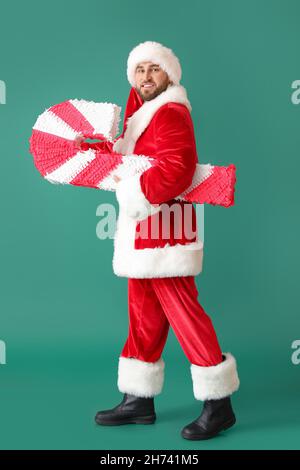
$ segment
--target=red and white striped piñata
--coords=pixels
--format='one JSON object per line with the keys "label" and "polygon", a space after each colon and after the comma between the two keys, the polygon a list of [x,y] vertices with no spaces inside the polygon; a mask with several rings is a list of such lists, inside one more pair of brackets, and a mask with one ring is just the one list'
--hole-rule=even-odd
{"label": "red and white striped pi\u00f1ata", "polygon": [[[30,144],[30,151],[34,158],[34,164],[43,177],[52,183],[82,186],[112,191],[117,187],[113,176],[117,175],[122,178],[126,178],[135,174],[140,174],[155,164],[155,159],[142,155],[123,155],[112,152],[112,143],[118,132],[121,108],[113,103],[97,103],[90,101],[73,99],[63,102],[47,109],[38,117],[29,140]],[[228,207],[234,204],[234,188],[236,180],[236,171],[235,165],[223,166],[216,166],[208,164],[197,164],[191,186],[176,198],[196,203],[218,205]],[[85,139],[97,139],[105,141],[101,148],[97,148],[97,143],[83,142],[79,149],[77,138],[81,136]]]}

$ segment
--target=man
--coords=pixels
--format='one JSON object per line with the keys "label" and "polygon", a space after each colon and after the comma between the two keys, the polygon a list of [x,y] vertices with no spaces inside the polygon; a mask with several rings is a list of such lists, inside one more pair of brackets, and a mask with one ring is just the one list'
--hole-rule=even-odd
{"label": "man", "polygon": [[194,397],[204,402],[201,415],[183,428],[180,435],[187,439],[208,439],[236,423],[229,396],[240,387],[235,358],[229,353],[222,353],[212,322],[198,301],[198,293],[194,277],[202,271],[203,243],[198,239],[194,204],[175,199],[190,186],[198,160],[190,104],[184,87],[179,83],[181,78],[181,66],[173,51],[156,42],[147,41],[138,45],[130,52],[127,62],[127,75],[131,88],[126,107],[122,134],[113,143],[112,150],[123,155],[145,155],[155,159],[155,164],[142,173],[128,178],[114,177],[117,182],[116,195],[119,205],[119,214],[114,242],[113,268],[116,275],[128,278],[129,334],[119,358],[118,371],[118,388],[124,395],[122,402],[112,409],[99,411],[94,419],[100,425],[117,425],[131,423],[151,424],[156,420],[154,397],[162,391],[164,376],[164,362],[161,356],[167,337],[170,324],[190,363]]}

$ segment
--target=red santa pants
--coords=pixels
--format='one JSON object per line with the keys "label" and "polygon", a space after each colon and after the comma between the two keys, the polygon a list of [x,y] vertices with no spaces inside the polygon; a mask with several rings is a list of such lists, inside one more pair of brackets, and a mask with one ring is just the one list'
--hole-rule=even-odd
{"label": "red santa pants", "polygon": [[133,357],[140,360],[153,363],[159,360],[166,342],[169,328],[171,326],[186,356],[191,363],[201,366],[213,366],[222,362],[222,354],[211,319],[205,312],[198,300],[198,293],[194,276],[175,277],[135,279],[128,279],[128,296],[129,330],[128,337],[121,353],[122,357]]}
{"label": "red santa pants", "polygon": [[185,354],[191,363],[201,366],[213,366],[222,362],[222,354],[212,322],[198,301],[198,293],[194,276],[184,276],[180,277],[172,277],[145,279],[128,279],[128,297],[129,331],[128,337],[121,353],[122,357],[133,357],[148,362],[156,362],[160,358],[168,336],[170,324]]}
{"label": "red santa pants", "polygon": [[235,359],[231,353],[222,353],[211,320],[198,301],[198,293],[194,276],[136,279],[128,278],[128,287],[129,333],[119,358],[118,373],[118,387],[121,392],[143,397],[153,397],[161,392],[164,380],[164,361],[161,356],[167,337],[170,324],[190,364],[194,396],[198,400],[218,399],[229,395],[239,388],[239,380]]}

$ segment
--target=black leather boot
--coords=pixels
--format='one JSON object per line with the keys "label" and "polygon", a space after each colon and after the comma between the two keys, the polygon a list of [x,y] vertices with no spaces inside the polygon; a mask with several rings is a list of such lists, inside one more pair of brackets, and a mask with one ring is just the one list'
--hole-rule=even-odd
{"label": "black leather boot", "polygon": [[195,440],[202,440],[214,437],[220,432],[234,425],[236,420],[231,404],[230,396],[221,399],[204,401],[203,409],[201,415],[195,420],[183,428],[181,432],[181,436],[186,439]]}
{"label": "black leather boot", "polygon": [[113,408],[108,410],[100,411],[96,414],[95,419],[96,423],[102,425],[111,425],[134,424],[151,424],[155,422],[156,416],[154,406],[154,397],[144,398],[125,393],[123,399],[120,404]]}

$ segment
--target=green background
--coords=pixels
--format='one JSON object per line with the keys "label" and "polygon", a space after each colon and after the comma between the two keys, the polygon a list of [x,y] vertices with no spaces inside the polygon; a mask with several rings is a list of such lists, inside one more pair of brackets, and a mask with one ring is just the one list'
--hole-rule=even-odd
{"label": "green background", "polygon": [[[0,448],[6,449],[299,449],[300,417],[300,367],[291,363],[291,342],[300,337],[299,300],[299,183],[300,107],[291,103],[292,81],[299,79],[300,1],[259,0],[115,1],[88,0],[84,1],[51,1],[1,2],[0,77],[7,84],[7,104],[0,106],[1,180],[1,254],[0,338],[7,343],[7,364],[0,367]],[[237,358],[241,387],[232,399],[237,425],[211,441],[186,441],[180,435],[181,428],[200,414],[202,404],[194,399],[189,364],[172,330],[163,354],[167,369],[163,391],[156,399],[157,422],[152,426],[134,425],[112,427],[96,426],[94,420],[95,411],[115,406],[123,398],[117,387],[118,357],[127,336],[127,280],[114,275],[112,269],[113,240],[96,237],[97,205],[108,201],[117,207],[114,193],[78,187],[51,185],[38,174],[28,150],[31,129],[38,115],[52,105],[71,98],[114,102],[124,109],[130,87],[126,75],[127,55],[134,46],[146,40],[156,40],[173,49],[180,59],[183,70],[182,80],[193,108],[192,113],[200,162],[237,166],[236,205],[230,208],[205,206],[205,251],[203,272],[197,278],[200,301],[212,319],[223,350],[232,352]]]}

